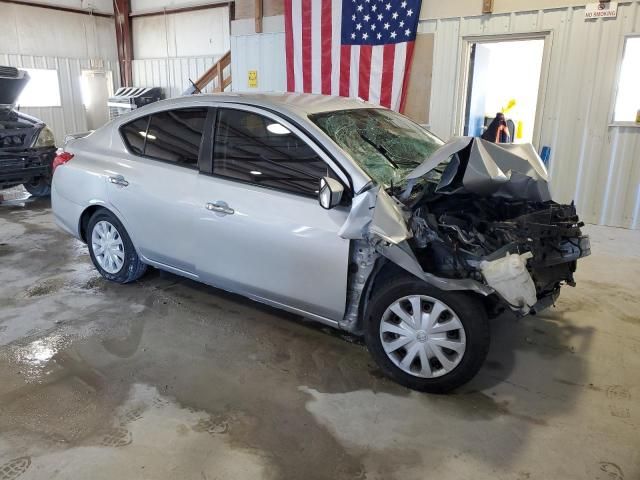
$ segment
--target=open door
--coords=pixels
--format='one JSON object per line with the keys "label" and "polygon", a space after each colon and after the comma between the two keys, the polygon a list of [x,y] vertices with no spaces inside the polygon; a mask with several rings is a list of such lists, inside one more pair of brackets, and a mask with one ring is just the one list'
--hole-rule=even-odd
{"label": "open door", "polygon": [[94,130],[102,126],[109,120],[109,113],[107,103],[109,98],[113,93],[113,89],[112,76],[110,71],[98,70],[83,70],[81,77],[81,88],[83,103],[85,107],[87,124],[88,130]]}
{"label": "open door", "polygon": [[543,70],[545,49],[545,38],[501,39],[488,39],[469,41],[469,49],[467,86],[463,132],[465,136],[481,137],[498,113],[503,113],[507,124],[508,138],[501,140],[513,143],[537,143],[535,134],[539,131],[541,116],[538,111],[541,106],[541,82]]}

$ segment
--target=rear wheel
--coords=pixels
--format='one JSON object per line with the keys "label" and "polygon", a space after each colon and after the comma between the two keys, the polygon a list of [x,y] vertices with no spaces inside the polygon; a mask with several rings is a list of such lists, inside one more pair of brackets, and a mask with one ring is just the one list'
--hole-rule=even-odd
{"label": "rear wheel", "polygon": [[398,277],[389,280],[384,286],[374,291],[367,315],[365,337],[368,349],[385,374],[402,385],[416,390],[434,393],[444,393],[459,387],[473,378],[482,365],[487,354],[490,342],[488,320],[484,306],[474,297],[465,293],[441,291],[416,278]]}
{"label": "rear wheel", "polygon": [[111,281],[124,284],[137,280],[145,273],[147,267],[140,259],[124,227],[115,215],[105,210],[99,210],[90,218],[87,228],[87,241],[92,261],[103,277]]}
{"label": "rear wheel", "polygon": [[50,179],[43,177],[39,177],[41,178],[33,179],[27,183],[23,184],[24,188],[34,197],[45,197],[50,195],[51,187]]}

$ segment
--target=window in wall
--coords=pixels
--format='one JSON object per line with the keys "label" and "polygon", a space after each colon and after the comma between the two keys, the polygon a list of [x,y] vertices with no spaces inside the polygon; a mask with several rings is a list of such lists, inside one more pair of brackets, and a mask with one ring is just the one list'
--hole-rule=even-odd
{"label": "window in wall", "polygon": [[614,113],[614,122],[635,122],[640,109],[640,37],[628,37],[625,42],[624,53],[618,86],[617,95]]}
{"label": "window in wall", "polygon": [[149,126],[146,136],[144,155],[150,157],[197,168],[199,151],[207,112],[207,108],[187,108],[161,112],[151,115]]}
{"label": "window in wall", "polygon": [[22,92],[17,102],[21,107],[54,107],[61,106],[60,89],[57,70],[51,69],[44,69],[20,68],[27,71],[30,77],[29,81]]}
{"label": "window in wall", "polygon": [[214,151],[213,170],[214,174],[288,192],[312,196],[317,195],[321,178],[329,174],[328,166],[315,152],[312,148],[282,125],[270,119],[254,113],[237,110],[221,109],[218,114]]}

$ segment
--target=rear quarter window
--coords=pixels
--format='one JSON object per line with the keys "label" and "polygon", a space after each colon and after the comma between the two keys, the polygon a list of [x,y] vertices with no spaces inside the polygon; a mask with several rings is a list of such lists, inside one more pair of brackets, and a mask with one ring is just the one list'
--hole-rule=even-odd
{"label": "rear quarter window", "polygon": [[207,112],[207,108],[183,108],[158,112],[135,120],[121,127],[121,132],[125,143],[131,153],[149,158],[190,167],[197,168],[199,154]]}
{"label": "rear quarter window", "polygon": [[145,116],[128,123],[121,127],[122,136],[127,147],[132,153],[139,155],[144,155],[144,145],[148,126],[149,116]]}

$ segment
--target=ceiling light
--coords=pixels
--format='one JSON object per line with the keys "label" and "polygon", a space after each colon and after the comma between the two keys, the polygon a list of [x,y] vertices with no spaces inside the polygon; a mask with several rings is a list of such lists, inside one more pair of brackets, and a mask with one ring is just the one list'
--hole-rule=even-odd
{"label": "ceiling light", "polygon": [[156,136],[147,133],[143,131],[140,131],[139,134],[143,137],[148,138],[146,139],[156,140]]}
{"label": "ceiling light", "polygon": [[272,123],[267,126],[267,130],[272,133],[278,135],[284,135],[292,133],[287,129],[287,128],[280,124],[276,123]]}
{"label": "ceiling light", "polygon": [[262,175],[262,172],[258,171],[250,171],[250,174],[255,175]]}

